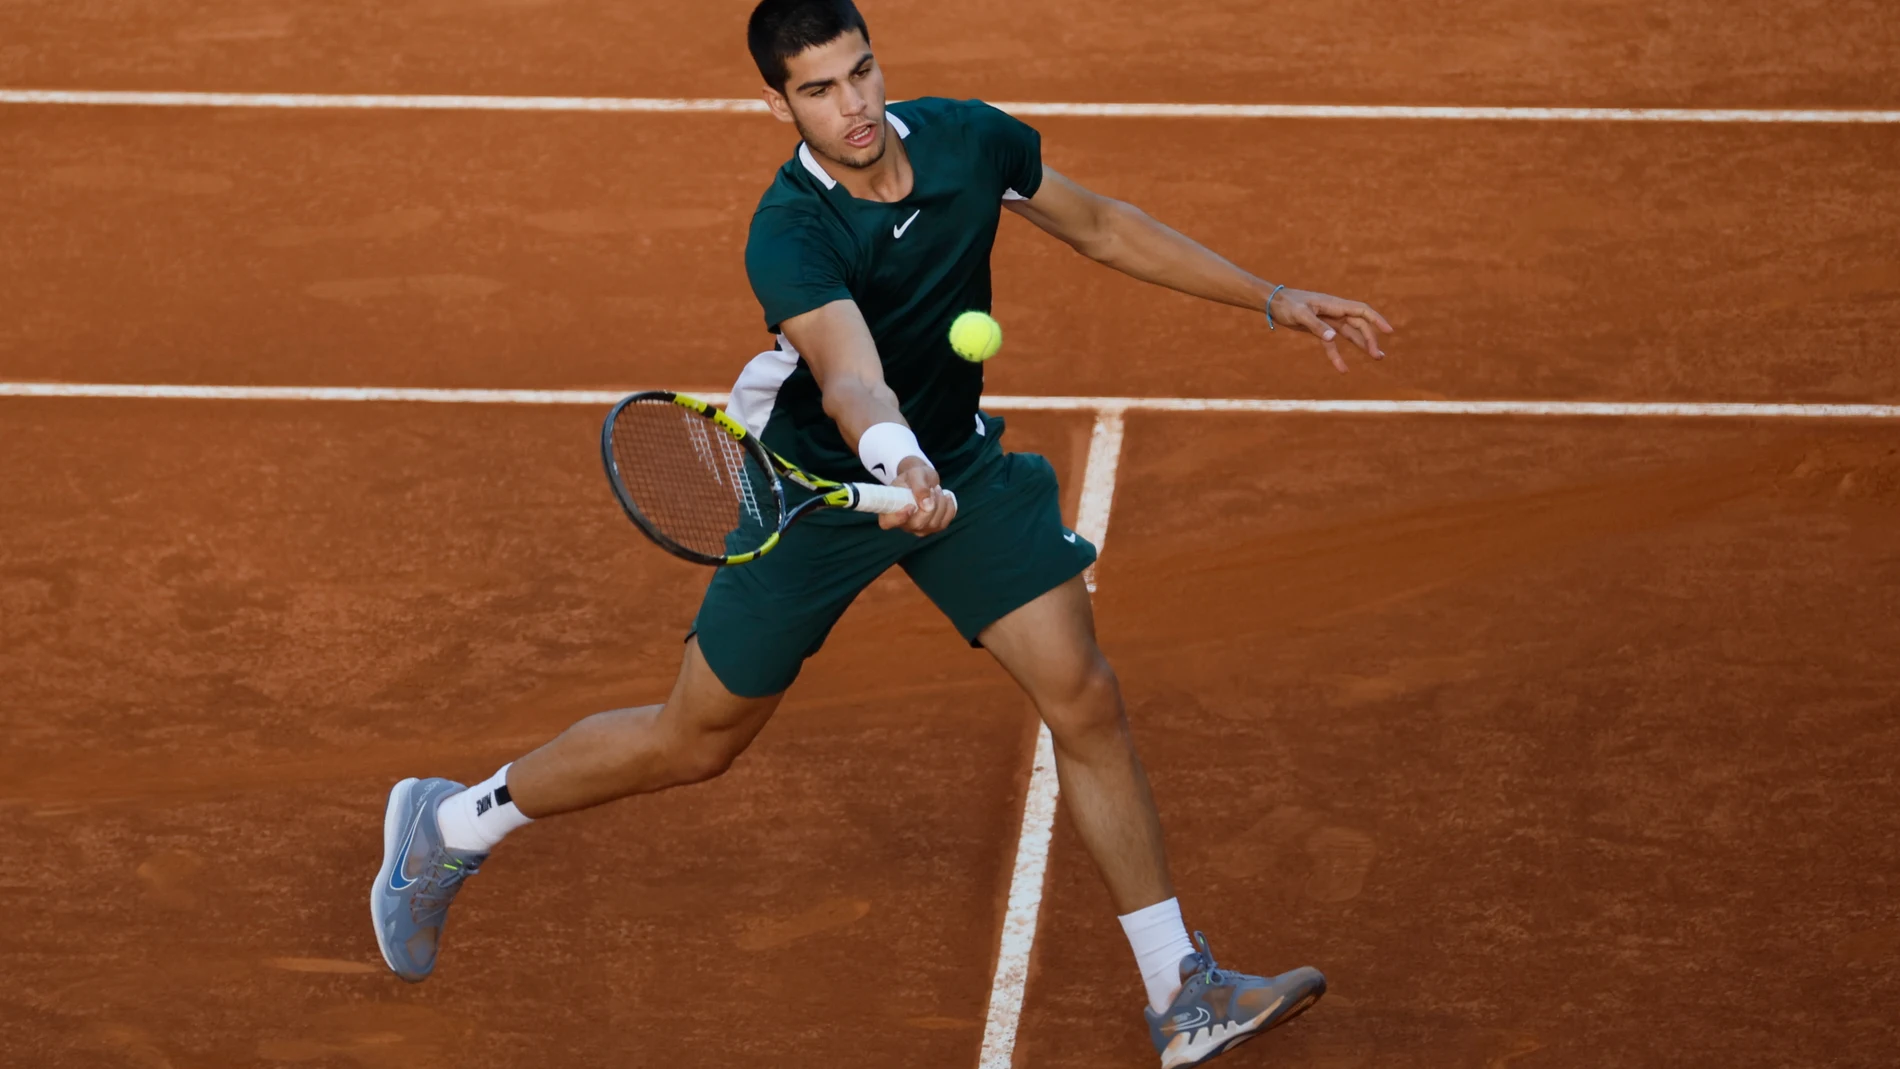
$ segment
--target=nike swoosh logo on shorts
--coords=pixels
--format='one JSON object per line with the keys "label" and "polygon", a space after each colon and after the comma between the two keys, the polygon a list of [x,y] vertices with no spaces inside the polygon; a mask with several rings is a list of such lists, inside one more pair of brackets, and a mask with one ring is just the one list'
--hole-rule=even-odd
{"label": "nike swoosh logo on shorts", "polygon": [[893,228],[893,237],[900,239],[909,227],[921,213],[921,209],[917,209],[904,223]]}
{"label": "nike swoosh logo on shorts", "polygon": [[1063,536],[1066,541],[1072,544],[1076,542],[1077,538],[1076,533],[1065,531]]}

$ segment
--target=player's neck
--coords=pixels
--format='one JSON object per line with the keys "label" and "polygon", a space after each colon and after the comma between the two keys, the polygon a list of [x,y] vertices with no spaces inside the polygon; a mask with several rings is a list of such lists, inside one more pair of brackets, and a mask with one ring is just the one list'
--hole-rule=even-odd
{"label": "player's neck", "polygon": [[887,117],[885,134],[888,148],[877,162],[865,168],[849,168],[825,159],[821,165],[854,198],[891,203],[899,201],[911,193],[914,185],[914,172],[902,139],[890,125]]}

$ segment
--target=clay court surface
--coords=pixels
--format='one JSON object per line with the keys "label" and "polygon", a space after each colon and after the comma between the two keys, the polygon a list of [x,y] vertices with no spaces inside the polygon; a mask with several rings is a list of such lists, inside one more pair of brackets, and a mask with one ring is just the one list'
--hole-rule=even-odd
{"label": "clay court surface", "polygon": [[[1026,700],[898,575],[865,594],[751,752],[723,780],[540,825],[511,839],[460,901],[436,978],[412,988],[386,974],[364,915],[385,791],[404,774],[479,777],[592,710],[659,699],[707,573],[655,551],[619,515],[597,467],[598,406],[455,405],[0,397],[0,1065],[28,1067],[977,1067],[1036,739]],[[1128,412],[1095,605],[1164,814],[1186,913],[1226,962],[1255,972],[1317,964],[1333,986],[1314,1013],[1222,1061],[1229,1066],[1878,1066],[1900,1048],[1900,422]],[[1401,328],[1386,362],[1335,375],[1310,340],[1112,275],[1010,219],[996,250],[997,314],[1010,334],[989,386],[1004,395],[1900,403],[1900,126],[1049,118],[1041,121],[1047,164],[1138,205],[1267,276],[1368,299]],[[0,107],[0,381],[76,383],[721,390],[766,339],[739,260],[749,210],[796,136],[761,116]],[[1223,3],[1059,9],[887,2],[866,6],[893,91],[1006,100],[1894,108],[1900,21],[1881,3]],[[36,0],[0,10],[0,87],[722,97],[751,95],[740,2],[667,7],[589,2],[154,5]],[[1086,855],[1058,818],[1013,1060],[1020,1067],[1151,1066],[1131,958]],[[1078,510],[1094,413],[1010,411],[1007,444],[1048,454]]]}

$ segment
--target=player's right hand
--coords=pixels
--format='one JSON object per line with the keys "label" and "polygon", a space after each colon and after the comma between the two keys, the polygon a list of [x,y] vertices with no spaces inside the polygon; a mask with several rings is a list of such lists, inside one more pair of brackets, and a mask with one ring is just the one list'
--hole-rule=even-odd
{"label": "player's right hand", "polygon": [[956,498],[943,490],[936,470],[921,458],[909,457],[899,464],[897,477],[891,484],[911,490],[917,502],[909,511],[880,515],[879,522],[883,529],[901,528],[919,536],[925,536],[943,530],[953,519],[957,510]]}

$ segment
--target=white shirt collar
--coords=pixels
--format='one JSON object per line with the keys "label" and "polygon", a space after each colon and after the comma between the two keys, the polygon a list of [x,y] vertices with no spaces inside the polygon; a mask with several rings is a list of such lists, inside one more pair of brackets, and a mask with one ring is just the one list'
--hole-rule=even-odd
{"label": "white shirt collar", "polygon": [[798,157],[802,165],[828,189],[835,188],[837,182],[817,163],[806,144],[801,142],[798,151]]}

